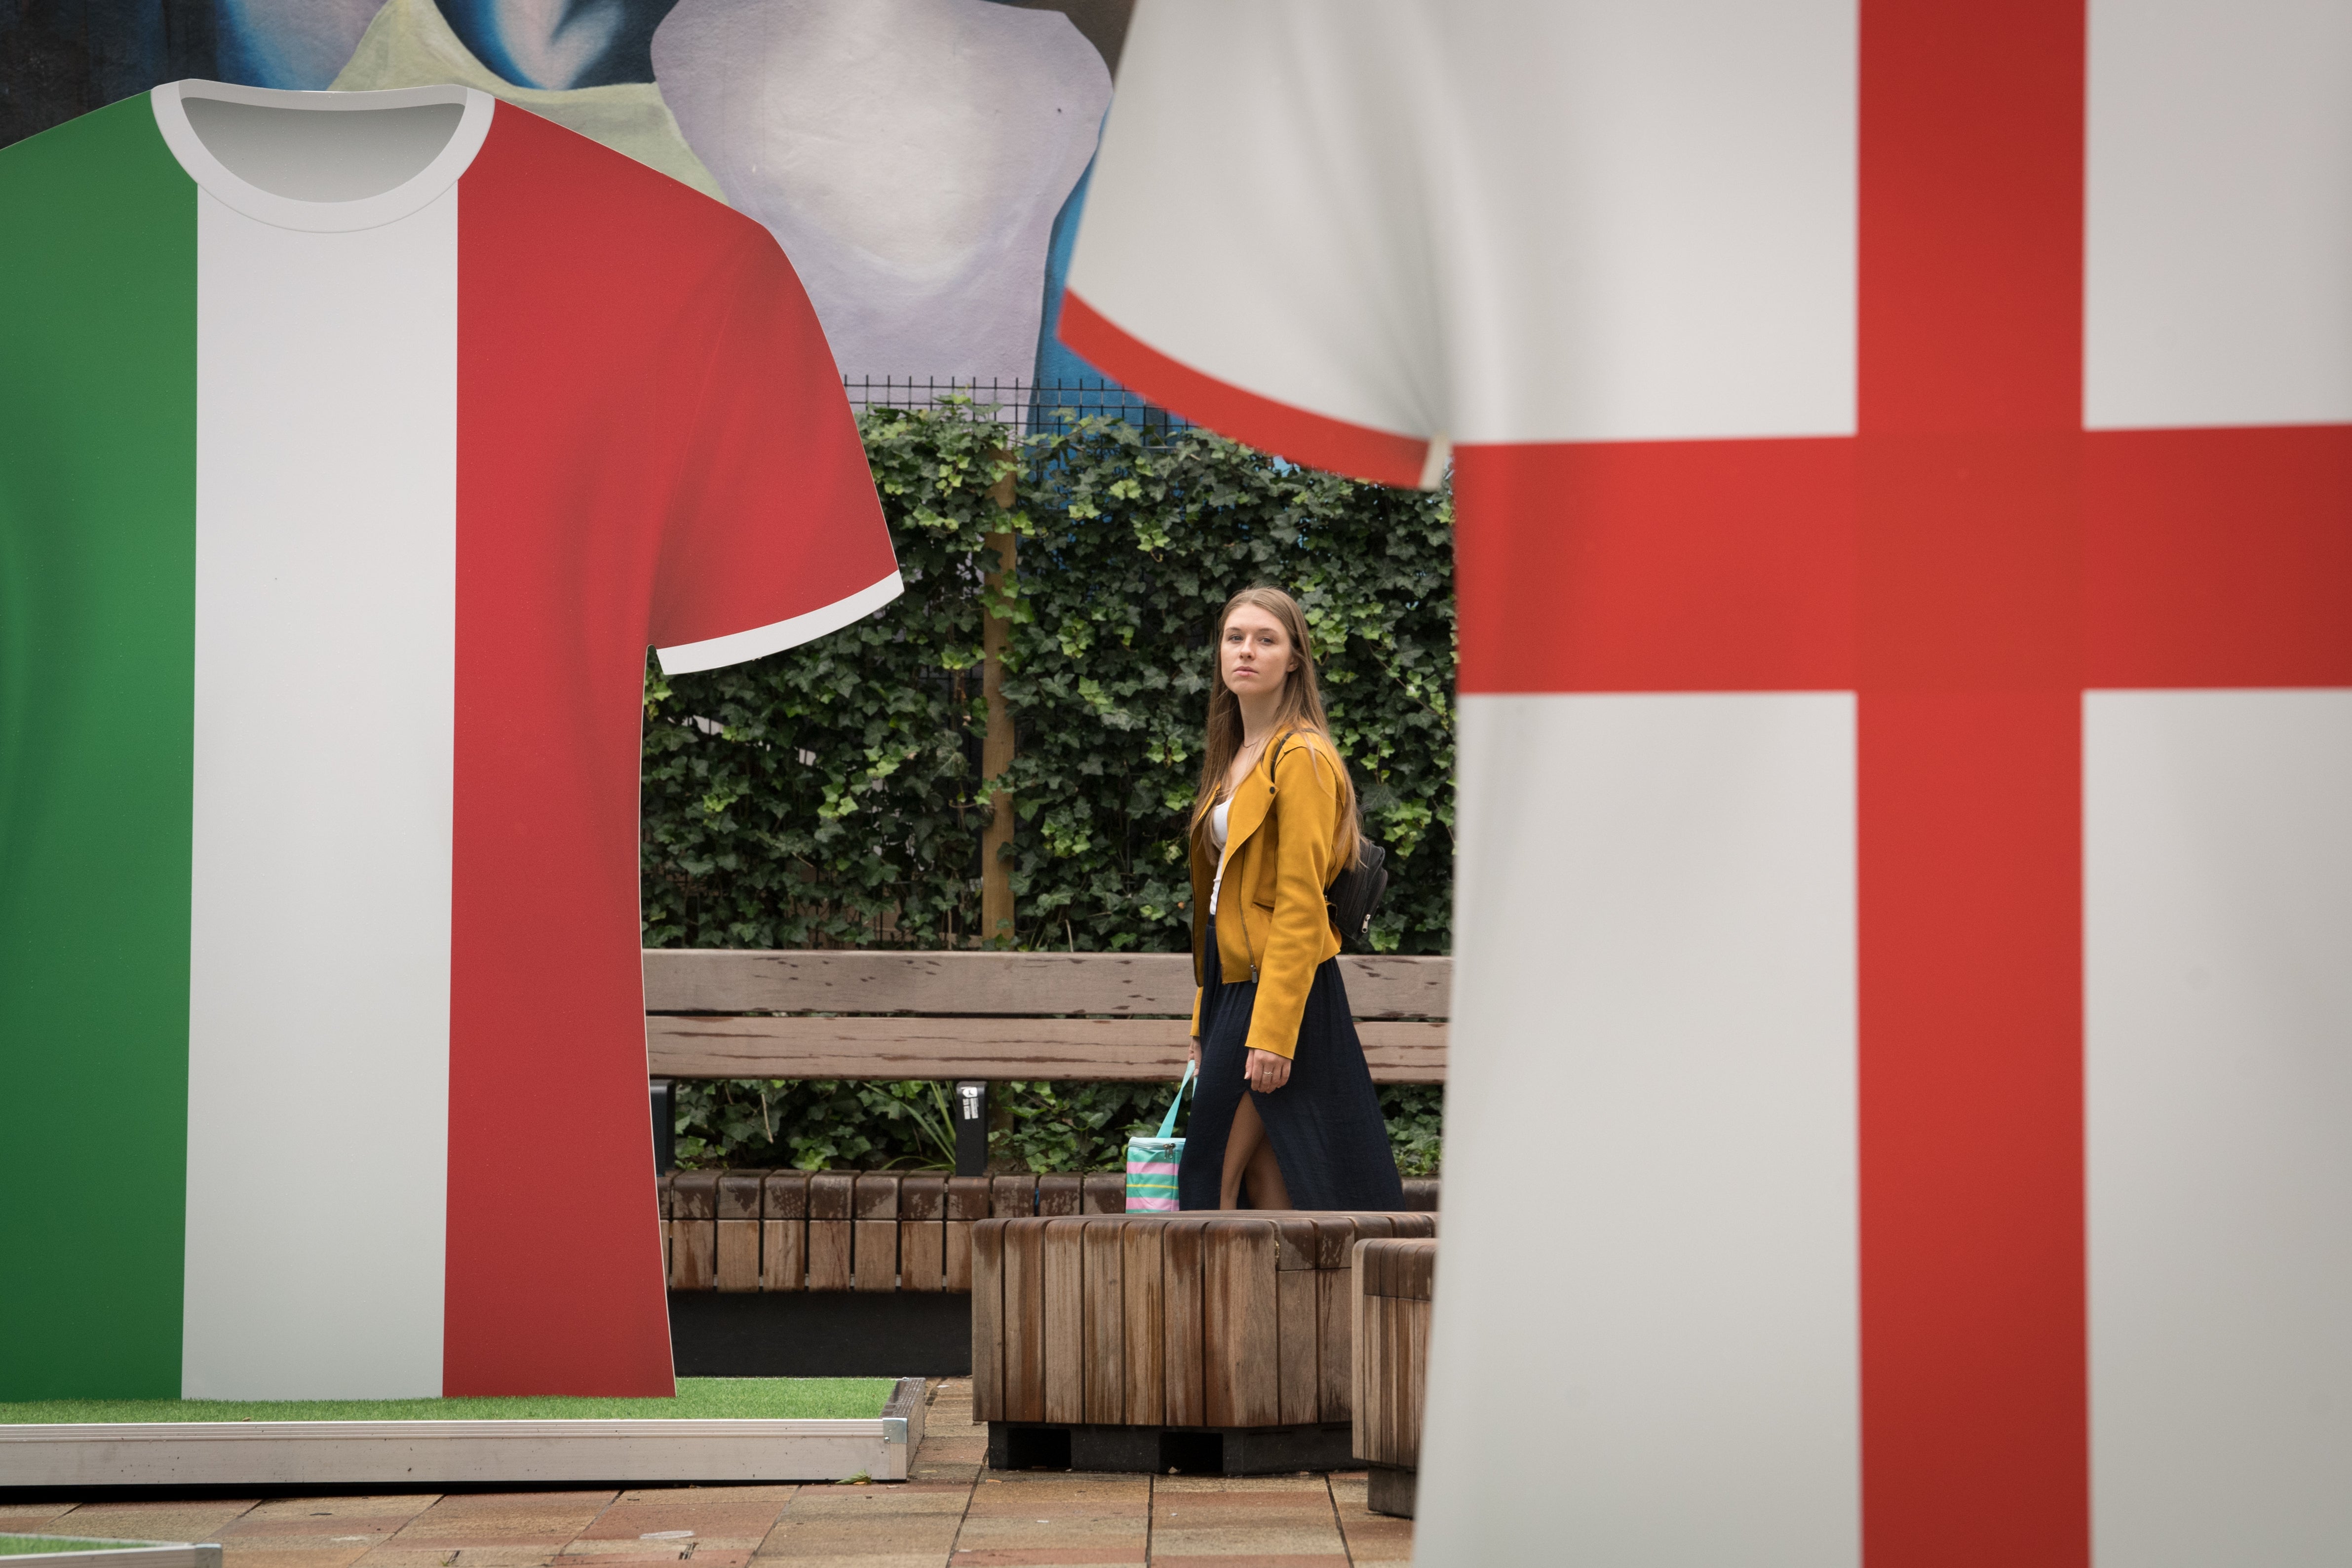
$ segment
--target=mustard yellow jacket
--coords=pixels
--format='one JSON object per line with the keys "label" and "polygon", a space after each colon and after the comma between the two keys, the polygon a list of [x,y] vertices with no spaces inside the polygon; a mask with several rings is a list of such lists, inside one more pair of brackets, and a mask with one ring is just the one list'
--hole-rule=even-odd
{"label": "mustard yellow jacket", "polygon": [[[1214,923],[1222,978],[1229,984],[1255,977],[1258,986],[1246,1047],[1291,1058],[1316,968],[1341,950],[1325,903],[1325,891],[1339,872],[1344,833],[1354,831],[1340,810],[1339,758],[1326,739],[1301,730],[1267,746],[1266,758],[1279,750],[1276,772],[1269,774],[1265,757],[1234,789],[1229,811],[1223,876]],[[1193,834],[1191,852],[1196,995],[1192,1023],[1196,1035],[1200,1026],[1200,994],[1211,920],[1206,912],[1216,862],[1205,831]]]}

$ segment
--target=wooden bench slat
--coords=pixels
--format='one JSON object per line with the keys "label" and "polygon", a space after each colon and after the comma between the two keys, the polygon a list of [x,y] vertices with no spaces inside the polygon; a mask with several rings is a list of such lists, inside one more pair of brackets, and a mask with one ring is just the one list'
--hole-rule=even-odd
{"label": "wooden bench slat", "polygon": [[1041,1223],[1040,1264],[1042,1270],[1042,1359],[1044,1366],[1044,1420],[1079,1425],[1087,1421],[1085,1396],[1086,1338],[1083,1244],[1085,1221],[1058,1216],[1049,1223]]}
{"label": "wooden bench slat", "polygon": [[853,1221],[854,1290],[869,1292],[896,1291],[898,1283],[898,1206],[902,1176],[893,1173],[861,1173],[856,1176],[852,1197]]}
{"label": "wooden bench slat", "polygon": [[1165,1426],[1205,1426],[1202,1247],[1206,1218],[1181,1214],[1164,1222],[1162,1230],[1162,1372]]}
{"label": "wooden bench slat", "polygon": [[808,1268],[807,1288],[814,1291],[846,1291],[852,1288],[854,1247],[851,1215],[854,1173],[830,1171],[814,1173],[809,1181]]}
{"label": "wooden bench slat", "polygon": [[761,1285],[762,1290],[799,1291],[806,1288],[808,1174],[797,1171],[770,1171],[763,1177],[761,1186],[762,1237]]}
{"label": "wooden bench slat", "polygon": [[1279,1420],[1286,1425],[1312,1424],[1323,1418],[1319,1414],[1318,1304],[1316,1272],[1306,1270],[1278,1270],[1275,1278],[1276,1333],[1278,1342]]}
{"label": "wooden bench slat", "polygon": [[983,1176],[956,1176],[948,1179],[946,1195],[947,1217],[945,1241],[945,1289],[951,1292],[976,1289],[971,1249],[973,1224],[988,1217],[990,1180]]}
{"label": "wooden bench slat", "polygon": [[1003,1281],[1003,1238],[1002,1229],[992,1227],[970,1237],[967,1259],[971,1291],[974,1419],[983,1421],[1007,1419],[1003,1375],[1005,1352]]}
{"label": "wooden bench slat", "polygon": [[1402,1237],[1364,1241],[1355,1249],[1353,1286],[1357,1343],[1354,1357],[1355,1456],[1374,1465],[1409,1470],[1417,1467],[1424,1408],[1430,1298],[1436,1244],[1433,1239]]}
{"label": "wooden bench slat", "polygon": [[1013,1220],[1005,1226],[1003,1258],[1003,1399],[1006,1419],[1039,1423],[1045,1419],[1044,1222],[1032,1218]]}
{"label": "wooden bench slat", "polygon": [[[1173,1081],[1182,1073],[1190,1027],[1184,1019],[723,1017],[660,1015],[647,1018],[649,1071],[655,1077],[893,1080],[1027,1079]],[[1376,1082],[1443,1082],[1445,1077],[1446,1024],[1431,1021],[1375,1021],[1358,1024],[1371,1075]]]}
{"label": "wooden bench slat", "polygon": [[722,1292],[747,1292],[758,1290],[761,1263],[761,1172],[721,1172],[717,1187],[716,1288]]}
{"label": "wooden bench slat", "polygon": [[676,1290],[704,1291],[713,1289],[716,1282],[716,1215],[718,1172],[682,1172],[673,1177],[669,1287]]}
{"label": "wooden bench slat", "polygon": [[1017,1218],[1033,1217],[1037,1211],[1036,1206],[1038,1176],[1034,1174],[1009,1174],[990,1177],[990,1218]]}
{"label": "wooden bench slat", "polygon": [[1083,1178],[1083,1211],[1088,1214],[1121,1214],[1125,1212],[1125,1176],[1119,1172],[1087,1173]]}
{"label": "wooden bench slat", "polygon": [[1265,1224],[1225,1218],[1211,1222],[1204,1231],[1202,1257],[1202,1293],[1204,1312],[1205,1425],[1215,1427],[1264,1427],[1280,1424],[1283,1418],[1276,1279],[1277,1237]]}
{"label": "wooden bench slat", "polygon": [[1318,1318],[1318,1406],[1321,1421],[1331,1422],[1349,1420],[1352,1415],[1352,1318],[1356,1296],[1349,1273],[1344,1269],[1318,1269],[1311,1277],[1316,1281]]}
{"label": "wooden bench slat", "polygon": [[1118,1228],[1122,1246],[1122,1312],[1125,1421],[1137,1426],[1161,1426],[1166,1420],[1165,1385],[1161,1370],[1164,1351],[1162,1312],[1164,1295],[1162,1246],[1163,1228],[1158,1226],[1123,1225]]}
{"label": "wooden bench slat", "polygon": [[1075,1173],[1046,1173],[1037,1177],[1037,1212],[1040,1216],[1054,1217],[1076,1216],[1082,1213],[1083,1183],[1081,1176]]}
{"label": "wooden bench slat", "polygon": [[937,1175],[908,1175],[901,1178],[898,1200],[900,1289],[913,1291],[937,1292],[945,1289],[944,1244],[947,1176]]}
{"label": "wooden bench slat", "polygon": [[1083,1234],[1083,1308],[1085,1319],[1084,1421],[1090,1424],[1123,1424],[1126,1420],[1124,1231],[1128,1227],[1112,1220],[1088,1221]]}
{"label": "wooden bench slat", "polygon": [[[650,949],[643,952],[646,1010],[656,1013],[914,1013],[955,1017],[1076,1013],[1119,1016],[1190,1015],[1194,987],[1189,955],[671,949]],[[1346,988],[1358,1019],[1441,1019],[1450,1016],[1450,957],[1349,955],[1340,959]]]}

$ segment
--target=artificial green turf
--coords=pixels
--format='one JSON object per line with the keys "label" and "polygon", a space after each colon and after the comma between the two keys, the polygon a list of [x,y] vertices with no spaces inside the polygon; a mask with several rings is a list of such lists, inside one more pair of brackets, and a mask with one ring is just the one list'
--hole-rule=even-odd
{"label": "artificial green turf", "polygon": [[879,1417],[895,1384],[888,1378],[681,1378],[676,1398],[520,1396],[361,1400],[236,1401],[215,1400],[58,1400],[0,1404],[0,1424],[17,1423],[427,1420],[431,1419],[728,1418],[792,1419]]}
{"label": "artificial green turf", "polygon": [[135,1549],[145,1543],[23,1535],[0,1535],[0,1556],[100,1550]]}

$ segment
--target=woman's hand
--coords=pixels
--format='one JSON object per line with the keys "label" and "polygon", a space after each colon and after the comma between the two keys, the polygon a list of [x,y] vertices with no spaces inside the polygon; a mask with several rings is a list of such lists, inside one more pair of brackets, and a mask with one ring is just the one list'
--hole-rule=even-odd
{"label": "woman's hand", "polygon": [[1192,1036],[1188,1041],[1188,1070],[1197,1074],[1200,1062],[1200,1042],[1197,1036]]}
{"label": "woman's hand", "polygon": [[1290,1075],[1291,1062],[1289,1059],[1272,1052],[1255,1049],[1247,1051],[1244,1071],[1245,1081],[1250,1088],[1261,1092],[1268,1092],[1282,1088]]}

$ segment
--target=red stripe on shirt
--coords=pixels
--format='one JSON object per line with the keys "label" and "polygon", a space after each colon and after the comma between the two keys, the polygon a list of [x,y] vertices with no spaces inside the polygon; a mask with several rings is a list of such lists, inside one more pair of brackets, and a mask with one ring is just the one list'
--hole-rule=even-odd
{"label": "red stripe on shirt", "polygon": [[459,191],[458,543],[446,1394],[664,1395],[673,1387],[646,1085],[635,831],[643,653],[660,515],[691,389],[671,381],[615,391],[615,377],[667,362],[642,340],[677,323],[645,302],[663,291],[664,244],[647,231],[704,199],[658,175],[615,181],[593,144],[503,104]]}
{"label": "red stripe on shirt", "polygon": [[1058,335],[1066,345],[1126,384],[1148,388],[1154,401],[1179,415],[1291,462],[1384,485],[1411,487],[1420,483],[1430,447],[1425,439],[1339,420],[1255,393],[1181,363],[1112,323],[1076,293],[1065,290]]}
{"label": "red stripe on shirt", "polygon": [[2082,1568],[2089,1551],[2082,1121],[2079,443],[2084,45],[2083,7],[2006,0],[1954,7],[1866,0],[1861,17],[1858,358],[1860,1119],[1864,1556],[1873,1568]]}

